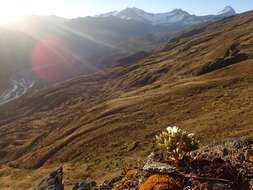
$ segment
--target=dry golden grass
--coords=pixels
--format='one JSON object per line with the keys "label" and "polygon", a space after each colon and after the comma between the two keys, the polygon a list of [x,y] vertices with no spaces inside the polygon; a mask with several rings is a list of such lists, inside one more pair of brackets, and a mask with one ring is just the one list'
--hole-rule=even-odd
{"label": "dry golden grass", "polygon": [[[117,174],[125,164],[140,160],[147,156],[154,147],[154,135],[169,125],[176,125],[199,135],[203,143],[209,143],[228,138],[244,136],[253,136],[253,13],[250,12],[209,25],[195,35],[176,38],[147,57],[137,62],[123,66],[118,66],[92,76],[78,78],[59,85],[53,88],[31,94],[7,105],[0,107],[0,158],[1,168],[0,183],[4,184],[3,187],[22,190],[33,185],[54,166],[64,164],[67,169],[66,183],[69,187],[76,179],[94,178],[100,181]],[[31,175],[31,179],[26,178]]]}

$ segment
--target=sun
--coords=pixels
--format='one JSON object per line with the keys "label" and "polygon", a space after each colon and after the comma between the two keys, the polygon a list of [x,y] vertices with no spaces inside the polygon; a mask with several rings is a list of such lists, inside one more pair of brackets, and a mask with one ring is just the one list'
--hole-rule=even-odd
{"label": "sun", "polygon": [[20,6],[19,5],[14,3],[15,2],[11,0],[9,1],[1,2],[0,15],[0,22],[11,22],[17,20],[18,18],[21,14]]}
{"label": "sun", "polygon": [[24,16],[27,15],[47,15],[54,14],[55,10],[61,10],[61,2],[64,0],[0,0],[0,22],[10,22],[18,20]]}
{"label": "sun", "polygon": [[0,0],[0,22],[3,23],[11,23],[14,21],[16,21],[23,17],[25,15],[31,13],[29,12],[33,13],[34,10],[35,14],[37,10],[40,10],[40,6],[41,7],[38,0]]}
{"label": "sun", "polygon": [[0,12],[0,22],[12,22],[18,20],[19,16],[20,15],[10,14],[5,14],[4,12]]}

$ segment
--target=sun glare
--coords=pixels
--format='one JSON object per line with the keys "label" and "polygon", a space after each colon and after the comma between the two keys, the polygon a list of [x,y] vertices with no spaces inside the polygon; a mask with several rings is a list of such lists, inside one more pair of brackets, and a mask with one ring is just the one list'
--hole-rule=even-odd
{"label": "sun glare", "polygon": [[9,22],[16,21],[18,19],[19,15],[11,14],[3,12],[0,12],[0,22]]}
{"label": "sun glare", "polygon": [[11,22],[16,20],[25,12],[22,12],[23,6],[22,6],[14,0],[9,0],[5,1],[1,0],[0,15],[0,21],[1,23],[6,22]]}
{"label": "sun glare", "polygon": [[59,6],[62,0],[42,0],[44,1],[38,0],[0,0],[0,22],[10,22],[19,20],[22,16],[27,15],[48,15],[53,14],[57,11],[61,10]]}
{"label": "sun glare", "polygon": [[55,4],[50,2],[52,1],[46,0],[42,1],[34,0],[0,0],[0,22],[8,22],[16,21],[20,18],[25,15],[38,15],[42,14],[42,15],[47,13],[47,10],[51,11],[52,5],[54,5]]}
{"label": "sun glare", "polygon": [[[19,19],[22,19],[24,15],[36,15],[40,16],[51,15],[56,15],[64,17],[72,17],[73,13],[75,15],[76,13],[71,12],[71,11],[68,6],[70,4],[65,4],[62,2],[72,2],[69,0],[0,0],[0,23],[11,23],[14,21],[19,21]],[[85,6],[79,9],[79,6],[77,10],[87,14],[86,6]],[[76,15],[79,16],[81,15]]]}

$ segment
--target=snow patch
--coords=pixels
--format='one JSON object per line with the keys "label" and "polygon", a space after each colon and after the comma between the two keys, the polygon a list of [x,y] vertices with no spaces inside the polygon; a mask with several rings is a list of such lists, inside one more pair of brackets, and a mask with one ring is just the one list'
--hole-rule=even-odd
{"label": "snow patch", "polygon": [[220,15],[231,16],[236,14],[235,10],[230,6],[226,6],[223,10],[217,13],[217,15]]}
{"label": "snow patch", "polygon": [[22,96],[27,93],[27,91],[33,87],[34,86],[34,82],[29,82],[23,78],[18,80],[14,80],[13,79],[11,88],[5,90],[0,96],[0,105],[7,103]]}

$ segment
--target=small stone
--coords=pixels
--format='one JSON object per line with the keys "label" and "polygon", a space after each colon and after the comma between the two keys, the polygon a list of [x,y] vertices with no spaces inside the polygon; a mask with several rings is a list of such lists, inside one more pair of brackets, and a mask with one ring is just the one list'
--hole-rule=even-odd
{"label": "small stone", "polygon": [[229,154],[229,150],[226,148],[224,148],[223,151],[223,156],[227,156]]}
{"label": "small stone", "polygon": [[245,156],[242,152],[241,154],[240,152],[239,159],[241,162],[245,161]]}
{"label": "small stone", "polygon": [[195,158],[197,156],[196,152],[190,152],[190,156],[191,158]]}
{"label": "small stone", "polygon": [[233,142],[233,147],[239,149],[242,147],[242,142],[239,140],[237,140]]}
{"label": "small stone", "polygon": [[92,188],[97,186],[97,185],[96,181],[91,181],[90,184],[91,189]]}
{"label": "small stone", "polygon": [[73,190],[90,190],[91,189],[90,184],[87,183],[82,181],[83,182],[77,182],[72,189]]}
{"label": "small stone", "polygon": [[122,180],[123,177],[122,176],[118,176],[114,178],[111,180],[111,183],[115,183],[121,180]]}
{"label": "small stone", "polygon": [[36,188],[33,189],[36,190],[64,190],[64,186],[62,180],[63,182],[63,169],[62,167],[53,172],[49,174],[49,176],[43,179],[40,183]]}
{"label": "small stone", "polygon": [[147,160],[143,168],[144,171],[147,172],[152,172],[164,174],[167,174],[175,172],[176,168],[168,164],[155,161],[154,158],[154,153],[153,153],[149,155]]}

